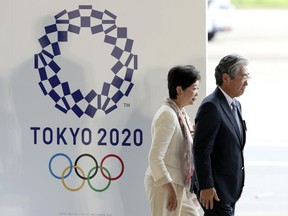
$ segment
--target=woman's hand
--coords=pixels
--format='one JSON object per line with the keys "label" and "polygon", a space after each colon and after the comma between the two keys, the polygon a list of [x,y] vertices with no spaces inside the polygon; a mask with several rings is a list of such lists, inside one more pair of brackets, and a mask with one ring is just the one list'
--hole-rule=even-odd
{"label": "woman's hand", "polygon": [[167,204],[166,208],[170,211],[175,211],[177,207],[178,203],[176,191],[174,184],[171,182],[165,185],[166,190],[167,188],[168,193],[168,197]]}

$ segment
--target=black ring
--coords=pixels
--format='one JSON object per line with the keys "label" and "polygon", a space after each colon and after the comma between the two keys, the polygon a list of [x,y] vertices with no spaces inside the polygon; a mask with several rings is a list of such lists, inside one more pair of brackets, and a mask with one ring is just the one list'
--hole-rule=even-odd
{"label": "black ring", "polygon": [[[94,173],[92,173],[94,174],[90,176],[89,179],[93,178],[97,173],[98,171],[98,163],[97,161],[92,155],[88,154],[81,154],[75,161],[74,166],[77,166],[77,161],[78,163],[79,159],[85,156],[87,156],[93,159],[96,165],[96,168]],[[88,178],[89,177],[85,177],[84,175],[84,177],[79,174],[76,168],[74,168],[75,171],[77,175],[78,176],[82,179],[87,180]]]}

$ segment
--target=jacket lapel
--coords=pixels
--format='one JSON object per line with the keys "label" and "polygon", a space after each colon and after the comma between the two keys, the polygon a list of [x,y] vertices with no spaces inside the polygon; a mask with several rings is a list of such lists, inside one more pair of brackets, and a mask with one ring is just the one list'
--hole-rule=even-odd
{"label": "jacket lapel", "polygon": [[[242,140],[244,138],[241,138],[240,131],[237,124],[236,120],[233,114],[230,106],[227,101],[225,97],[219,88],[217,88],[216,93],[219,99],[220,103],[221,106],[225,114],[228,118],[233,126],[235,130],[240,143],[242,144],[243,143]],[[241,118],[241,122],[242,121],[242,117],[240,114]]]}

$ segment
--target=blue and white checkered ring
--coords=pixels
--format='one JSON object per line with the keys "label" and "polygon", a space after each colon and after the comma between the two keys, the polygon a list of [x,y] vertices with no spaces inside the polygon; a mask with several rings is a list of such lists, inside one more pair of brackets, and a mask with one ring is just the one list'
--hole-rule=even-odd
{"label": "blue and white checkered ring", "polygon": [[[91,5],[80,5],[79,9],[68,12],[64,10],[55,16],[56,23],[45,27],[45,35],[38,40],[43,50],[39,54],[35,54],[34,59],[34,68],[38,70],[40,77],[39,85],[44,95],[49,95],[55,103],[55,107],[65,113],[72,110],[79,118],[85,114],[93,118],[98,109],[102,110],[107,114],[116,109],[118,103],[123,96],[128,96],[133,87],[132,78],[134,71],[138,69],[138,56],[132,53],[133,44],[134,40],[127,38],[127,27],[116,27],[116,16],[107,10],[101,12],[93,9]],[[62,69],[56,62],[56,58],[61,55],[60,42],[68,42],[68,36],[71,34],[80,34],[81,28],[90,28],[92,34],[104,33],[104,43],[114,46],[110,55],[116,59],[116,63],[112,66],[111,71],[115,74],[111,82],[103,82],[101,95],[92,89],[88,94],[84,95],[80,89],[75,90],[71,90],[68,82],[61,80],[58,75]],[[95,25],[91,24],[96,20],[101,24]],[[74,24],[79,22],[79,25]],[[85,104],[84,109],[82,104]]]}

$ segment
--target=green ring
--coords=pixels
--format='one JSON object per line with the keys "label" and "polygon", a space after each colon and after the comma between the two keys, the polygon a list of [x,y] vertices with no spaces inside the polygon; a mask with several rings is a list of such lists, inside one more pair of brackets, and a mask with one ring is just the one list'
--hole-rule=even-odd
{"label": "green ring", "polygon": [[[111,183],[111,180],[109,180],[107,186],[102,189],[97,189],[93,187],[90,181],[90,175],[97,167],[93,167],[89,172],[87,178],[88,184],[92,190],[96,191],[97,192],[102,192],[106,191],[109,187]],[[98,169],[99,168],[105,170],[109,177],[110,179],[111,177],[111,176],[110,172],[106,168],[102,166],[98,166]]]}

